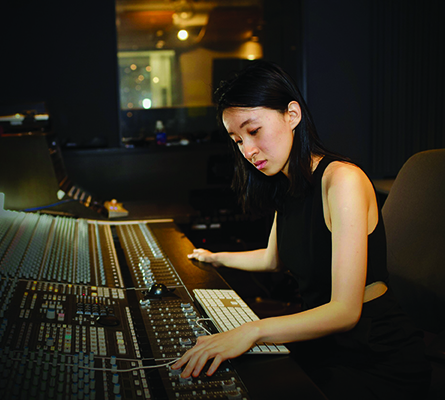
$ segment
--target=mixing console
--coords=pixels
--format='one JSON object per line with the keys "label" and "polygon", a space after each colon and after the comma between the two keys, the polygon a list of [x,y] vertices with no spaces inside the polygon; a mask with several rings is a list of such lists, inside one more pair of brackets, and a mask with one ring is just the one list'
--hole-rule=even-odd
{"label": "mixing console", "polygon": [[[0,399],[250,399],[247,390],[230,362],[224,363],[213,377],[182,378],[179,371],[170,370],[170,365],[196,342],[197,337],[215,328],[203,321],[190,293],[161,247],[151,228],[162,221],[106,222],[3,210],[3,199],[0,193]],[[165,284],[159,293],[152,289]]]}

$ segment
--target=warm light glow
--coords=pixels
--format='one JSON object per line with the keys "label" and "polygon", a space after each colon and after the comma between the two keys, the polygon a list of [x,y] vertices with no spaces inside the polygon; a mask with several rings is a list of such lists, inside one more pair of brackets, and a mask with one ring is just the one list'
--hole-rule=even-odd
{"label": "warm light glow", "polygon": [[129,108],[133,108],[133,102],[132,104],[131,102],[127,104],[128,109]]}
{"label": "warm light glow", "polygon": [[143,81],[145,79],[143,75],[139,75],[138,78],[139,81]]}
{"label": "warm light glow", "polygon": [[147,72],[151,72],[151,68],[152,70],[151,66],[146,66],[146,68],[145,68]]}
{"label": "warm light glow", "polygon": [[189,35],[188,34],[187,30],[180,30],[177,35],[178,38],[183,41],[187,39]]}
{"label": "warm light glow", "polygon": [[130,70],[134,70],[133,71],[137,69],[137,65],[135,64],[131,64],[130,68],[132,69]]}
{"label": "warm light glow", "polygon": [[142,105],[144,109],[150,109],[152,105],[152,103],[150,99],[146,98],[144,100],[143,98]]}
{"label": "warm light glow", "polygon": [[256,40],[252,40],[247,42],[243,44],[241,52],[244,54],[244,57],[250,60],[254,60],[257,59],[262,58],[263,54],[262,48],[261,44],[257,41]]}
{"label": "warm light glow", "polygon": [[154,77],[153,80],[153,82],[156,84],[160,82],[158,81],[160,81],[158,77]]}

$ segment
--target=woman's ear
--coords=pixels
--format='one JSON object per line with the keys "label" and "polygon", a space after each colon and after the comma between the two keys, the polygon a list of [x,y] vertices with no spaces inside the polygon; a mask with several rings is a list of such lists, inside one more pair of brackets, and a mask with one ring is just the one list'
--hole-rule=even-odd
{"label": "woman's ear", "polygon": [[298,102],[294,101],[291,101],[288,106],[288,109],[289,121],[291,125],[291,130],[295,129],[298,124],[300,123],[301,119],[301,108]]}

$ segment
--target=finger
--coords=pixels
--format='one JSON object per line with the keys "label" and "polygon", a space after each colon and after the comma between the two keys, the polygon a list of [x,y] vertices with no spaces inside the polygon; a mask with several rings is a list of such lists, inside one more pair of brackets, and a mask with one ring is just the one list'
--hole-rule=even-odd
{"label": "finger", "polygon": [[211,358],[210,354],[206,351],[202,353],[201,354],[201,355],[197,361],[193,370],[192,375],[194,377],[198,377],[203,369],[208,360]]}
{"label": "finger", "polygon": [[194,354],[190,359],[185,368],[181,374],[181,377],[186,378],[190,377],[192,373],[192,372],[199,371],[193,376],[198,376],[202,368],[197,367],[197,365],[201,357],[203,357],[206,361],[208,358],[207,351],[203,351],[198,354]]}
{"label": "finger", "polygon": [[209,338],[211,337],[209,336],[200,336],[199,338],[198,336],[195,346],[182,355],[183,356],[170,367],[173,369],[178,369],[180,368],[188,362],[191,358],[201,347],[208,337]]}
{"label": "finger", "polygon": [[217,354],[214,359],[207,372],[206,373],[207,376],[210,376],[214,374],[220,365],[224,360],[220,354]]}
{"label": "finger", "polygon": [[202,250],[203,249],[193,249],[192,253],[188,254],[187,256],[190,258],[196,258],[201,254]]}
{"label": "finger", "polygon": [[173,370],[179,369],[187,362],[182,358],[180,359],[173,364],[171,365],[171,369],[175,369]]}
{"label": "finger", "polygon": [[172,366],[173,369],[178,369],[180,368],[188,362],[199,349],[199,345],[202,340],[203,337],[198,337],[198,339],[194,347],[185,352],[179,360],[175,362]]}
{"label": "finger", "polygon": [[186,352],[180,359],[173,364],[171,366],[172,369],[177,369],[181,368],[184,364],[186,364],[190,357],[188,353]]}
{"label": "finger", "polygon": [[188,257],[192,257],[197,255],[197,249],[193,249],[192,253],[188,254]]}

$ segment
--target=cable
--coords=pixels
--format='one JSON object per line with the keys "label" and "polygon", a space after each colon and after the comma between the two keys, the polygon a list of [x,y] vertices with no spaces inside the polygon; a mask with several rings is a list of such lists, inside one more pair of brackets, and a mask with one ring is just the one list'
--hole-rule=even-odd
{"label": "cable", "polygon": [[[132,372],[137,370],[148,369],[153,369],[160,368],[166,366],[168,366],[174,363],[181,358],[176,358],[166,363],[157,365],[141,366],[125,369],[118,369],[104,368],[88,367],[84,367],[78,366],[79,369],[84,369],[97,371],[108,372]],[[67,366],[73,366],[76,364],[64,364]]]}
{"label": "cable", "polygon": [[78,200],[72,199],[68,199],[66,200],[65,200],[55,203],[49,205],[32,208],[24,209],[20,211],[25,212],[38,211],[40,210],[53,207],[58,205],[63,204],[69,202],[76,201]]}
{"label": "cable", "polygon": [[[176,362],[176,361],[180,359],[179,357],[165,363],[156,365],[140,366],[135,367],[126,369],[119,369],[95,367],[85,366],[81,366],[77,364],[67,363],[60,364],[60,363],[57,364],[58,366],[63,365],[69,367],[76,367],[79,369],[96,371],[105,372],[110,372],[114,373],[119,372],[123,373],[126,372],[132,372],[137,370],[148,369],[154,369],[163,367],[168,366]],[[12,358],[12,360],[17,361],[23,361],[22,359]],[[140,361],[144,361],[142,360],[131,360],[133,362]],[[31,360],[36,363],[37,363],[37,360]]]}
{"label": "cable", "polygon": [[[165,363],[156,365],[140,366],[125,369],[111,368],[106,368],[85,366],[81,366],[77,364],[69,363],[65,363],[61,364],[59,363],[56,365],[63,365],[69,367],[76,367],[79,369],[97,371],[104,372],[119,373],[131,372],[139,370],[148,369],[154,369],[169,366],[181,358],[179,357]],[[209,330],[200,323],[202,321],[214,321],[210,318],[197,318],[195,321],[198,326],[202,329],[209,335],[214,335]],[[125,361],[135,362],[142,361],[144,360],[127,360]],[[19,358],[13,358],[13,360],[18,361],[24,361]],[[32,361],[37,362],[37,359]]]}
{"label": "cable", "polygon": [[195,321],[198,326],[202,329],[209,335],[213,335],[213,333],[212,333],[201,324],[200,325],[200,321],[214,321],[210,318],[197,318]]}

